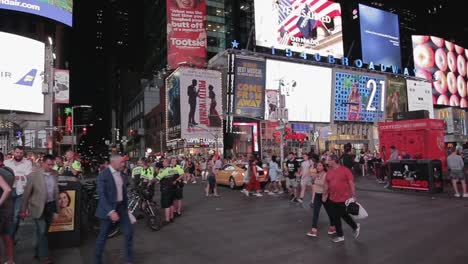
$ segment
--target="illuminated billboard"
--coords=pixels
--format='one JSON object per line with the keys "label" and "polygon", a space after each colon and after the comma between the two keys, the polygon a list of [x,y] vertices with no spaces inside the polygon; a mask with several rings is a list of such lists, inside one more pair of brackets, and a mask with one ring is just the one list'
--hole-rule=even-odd
{"label": "illuminated billboard", "polygon": [[175,69],[180,66],[187,65],[203,67],[206,65],[207,35],[205,23],[206,17],[206,0],[197,0],[181,1],[167,0],[167,48],[168,64],[171,69]]}
{"label": "illuminated billboard", "polygon": [[386,80],[384,76],[369,74],[369,73],[336,71],[335,76],[334,117],[334,121],[346,121],[369,122],[382,121],[384,117],[385,106]]}
{"label": "illuminated billboard", "polygon": [[416,71],[416,77],[423,78],[432,82],[432,89],[434,104],[438,105],[455,106],[464,108],[468,108],[467,87],[466,76],[467,78],[467,58],[468,52],[462,47],[438,37],[430,36],[412,36],[413,48],[413,54]]}
{"label": "illuminated billboard", "polygon": [[35,40],[8,33],[0,32],[0,93],[1,97],[0,104],[0,110],[20,111],[38,113],[43,113],[44,109],[44,96],[42,92],[43,76],[44,72],[45,44]]}
{"label": "illuminated billboard", "polygon": [[398,15],[375,8],[359,4],[360,31],[362,51],[362,58],[365,63],[373,62],[375,64],[382,64],[388,66],[394,65],[401,69],[401,60],[400,37]]}
{"label": "illuminated billboard", "polygon": [[309,122],[330,122],[332,71],[330,68],[273,60],[267,60],[266,89],[266,94],[265,119],[270,120],[274,120],[274,114],[279,101],[276,97],[280,92],[285,95],[285,105],[288,111],[290,121]]}
{"label": "illuminated billboard", "polygon": [[330,55],[337,57],[343,57],[343,46],[341,10],[340,5],[331,1],[317,0],[312,0],[306,1],[300,0],[278,1],[254,0],[255,13],[256,45],[261,47],[280,49],[290,49],[295,52],[302,52],[312,54],[318,53],[325,56]]}
{"label": "illuminated billboard", "polygon": [[73,0],[8,0],[0,0],[0,9],[5,9],[22,12],[33,14],[48,18],[60,22],[69,26],[72,26]]}

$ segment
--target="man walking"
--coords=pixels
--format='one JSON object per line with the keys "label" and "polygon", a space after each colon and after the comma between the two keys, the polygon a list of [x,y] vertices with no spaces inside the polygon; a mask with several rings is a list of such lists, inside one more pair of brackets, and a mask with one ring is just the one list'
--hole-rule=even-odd
{"label": "man walking", "polygon": [[459,156],[454,149],[450,149],[451,153],[447,158],[447,166],[449,170],[450,180],[451,178],[452,185],[455,191],[454,196],[458,198],[462,196],[459,191],[459,189],[457,185],[458,181],[460,181],[462,187],[463,195],[464,198],[468,198],[468,194],[467,189],[464,172],[463,170],[464,168],[464,163],[462,157]]}
{"label": "man walking", "polygon": [[14,209],[13,214],[13,224],[10,231],[10,234],[13,239],[15,239],[15,235],[19,227],[19,215],[21,207],[24,190],[28,180],[27,176],[31,175],[33,165],[31,161],[24,158],[24,149],[21,145],[14,148],[14,158],[9,160],[5,160],[5,166],[10,168],[13,170],[15,177],[12,194],[13,200]]}
{"label": "man walking", "polygon": [[52,263],[49,254],[47,234],[48,234],[49,227],[53,219],[56,218],[59,206],[59,193],[57,181],[57,172],[53,170],[55,159],[52,155],[45,155],[42,162],[40,169],[33,172],[28,180],[24,193],[21,209],[21,217],[24,218],[30,215],[34,220],[36,228],[37,241],[35,254],[43,264]]}
{"label": "man walking", "polygon": [[14,264],[14,243],[10,233],[12,223],[13,211],[13,204],[11,195],[14,181],[14,175],[13,171],[9,168],[4,166],[3,162],[4,160],[4,155],[0,151],[0,235],[4,243],[6,254],[7,260],[5,264]]}
{"label": "man walking", "polygon": [[331,213],[332,225],[335,226],[337,236],[331,240],[336,243],[344,241],[344,236],[342,228],[341,219],[343,219],[354,231],[354,235],[357,240],[360,230],[360,225],[356,223],[346,211],[346,206],[345,202],[349,199],[355,197],[355,187],[352,172],[347,168],[339,164],[339,157],[335,155],[331,155],[328,160],[329,169],[327,173],[324,187],[323,202],[328,202]]}
{"label": "man walking", "polygon": [[101,220],[100,231],[96,241],[95,264],[103,264],[102,257],[109,231],[113,223],[120,221],[120,227],[123,232],[125,241],[125,248],[124,252],[125,256],[125,263],[129,264],[133,262],[133,228],[130,220],[128,211],[127,180],[126,176],[121,173],[125,164],[123,157],[119,155],[112,155],[110,159],[110,166],[99,174],[97,181],[97,191],[99,198],[98,206],[96,212],[96,216]]}
{"label": "man walking", "polygon": [[199,95],[199,91],[196,90],[197,82],[196,78],[192,80],[192,85],[188,86],[187,90],[188,100],[189,98],[188,102],[190,106],[189,118],[188,122],[188,126],[190,127],[196,125],[198,125],[199,124],[195,122],[195,115],[197,102],[197,98]]}

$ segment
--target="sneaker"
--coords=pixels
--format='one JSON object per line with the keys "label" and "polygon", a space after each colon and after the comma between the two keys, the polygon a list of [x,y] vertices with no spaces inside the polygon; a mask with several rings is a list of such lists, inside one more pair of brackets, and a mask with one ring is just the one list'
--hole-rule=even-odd
{"label": "sneaker", "polygon": [[343,242],[345,240],[343,236],[339,237],[336,237],[332,239],[332,242],[336,243]]}
{"label": "sneaker", "polygon": [[281,195],[285,193],[283,191],[279,191],[278,194]]}
{"label": "sneaker", "polygon": [[193,184],[196,184],[198,182],[194,181],[193,180]]}
{"label": "sneaker", "polygon": [[254,196],[258,197],[262,197],[263,195],[260,193],[254,193]]}
{"label": "sneaker", "polygon": [[459,198],[462,196],[458,193],[456,193],[455,192],[454,197]]}
{"label": "sneaker", "polygon": [[328,234],[331,235],[335,234],[336,232],[336,228],[332,226],[331,225],[328,229]]}
{"label": "sneaker", "polygon": [[249,196],[249,192],[247,190],[244,189],[240,191],[248,197]]}
{"label": "sneaker", "polygon": [[272,196],[276,196],[276,194],[272,192],[269,192],[268,195]]}
{"label": "sneaker", "polygon": [[189,182],[185,181],[184,180],[184,184],[187,184]]}
{"label": "sneaker", "polygon": [[297,202],[302,203],[303,203],[303,201],[300,197],[298,200],[297,198]]}
{"label": "sneaker", "polygon": [[264,192],[265,193],[270,193],[270,191],[265,189]]}
{"label": "sneaker", "polygon": [[289,201],[292,202],[296,202],[297,201],[295,197],[291,197],[293,198]]}
{"label": "sneaker", "polygon": [[463,198],[468,198],[468,193],[464,193],[466,194],[463,194]]}
{"label": "sneaker", "polygon": [[355,231],[354,229],[354,238],[357,239],[358,239],[358,238],[360,234],[360,225],[361,224],[357,223],[357,227]]}
{"label": "sneaker", "polygon": [[315,229],[311,231],[306,234],[307,236],[312,237],[317,237],[318,236],[317,232],[318,234],[317,229],[316,231]]}

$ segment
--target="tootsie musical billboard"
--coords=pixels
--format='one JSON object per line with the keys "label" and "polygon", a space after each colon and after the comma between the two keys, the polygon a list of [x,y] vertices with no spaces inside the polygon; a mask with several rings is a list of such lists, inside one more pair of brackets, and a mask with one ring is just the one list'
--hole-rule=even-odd
{"label": "tootsie musical billboard", "polygon": [[206,0],[167,0],[167,19],[168,65],[172,70],[182,65],[190,65],[203,67],[206,63],[206,54],[207,38],[205,25],[206,15]]}

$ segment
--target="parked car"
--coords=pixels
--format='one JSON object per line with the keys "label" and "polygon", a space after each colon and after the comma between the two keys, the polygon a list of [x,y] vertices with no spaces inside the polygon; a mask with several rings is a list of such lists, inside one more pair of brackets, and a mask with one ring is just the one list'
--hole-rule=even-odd
{"label": "parked car", "polygon": [[[216,180],[218,185],[228,185],[231,189],[235,189],[244,185],[249,180],[245,178],[247,174],[248,165],[243,165],[237,164],[231,163],[233,164],[228,164],[222,167],[216,174]],[[265,170],[258,166],[257,165],[258,179],[261,184],[262,189],[268,180],[268,170]]]}

